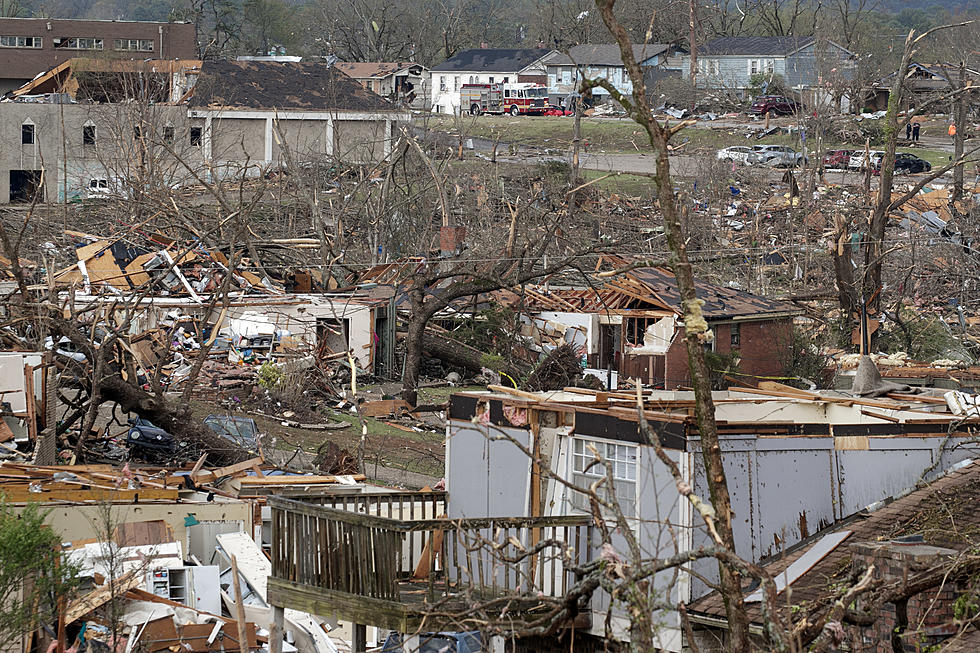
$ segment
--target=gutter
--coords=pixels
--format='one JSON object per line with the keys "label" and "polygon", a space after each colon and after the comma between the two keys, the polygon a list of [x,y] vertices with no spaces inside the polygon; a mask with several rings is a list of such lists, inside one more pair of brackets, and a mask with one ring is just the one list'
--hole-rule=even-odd
{"label": "gutter", "polygon": [[[690,622],[713,628],[727,630],[730,628],[726,618],[711,616],[693,612],[688,612]],[[760,636],[764,635],[764,630],[762,625],[753,622],[749,624],[749,630],[750,634]]]}

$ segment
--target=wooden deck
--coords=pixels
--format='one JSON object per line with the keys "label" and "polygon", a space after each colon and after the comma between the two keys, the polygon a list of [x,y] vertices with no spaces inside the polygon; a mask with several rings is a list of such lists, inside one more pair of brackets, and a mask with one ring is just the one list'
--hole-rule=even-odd
{"label": "wooden deck", "polygon": [[[505,595],[519,597],[516,604],[528,608],[541,604],[540,596],[562,597],[575,578],[565,565],[587,562],[593,545],[590,521],[584,516],[529,518],[498,518],[451,520],[444,518],[445,496],[431,493],[392,493],[388,495],[345,495],[341,504],[330,501],[309,502],[277,497],[269,500],[273,513],[272,575],[268,584],[269,603],[362,624],[373,625],[409,633],[425,624],[426,629],[451,628],[451,618],[434,619],[433,608],[437,603],[441,614],[462,610],[467,599]],[[559,544],[528,556],[524,553],[538,542],[567,543],[567,548]]]}

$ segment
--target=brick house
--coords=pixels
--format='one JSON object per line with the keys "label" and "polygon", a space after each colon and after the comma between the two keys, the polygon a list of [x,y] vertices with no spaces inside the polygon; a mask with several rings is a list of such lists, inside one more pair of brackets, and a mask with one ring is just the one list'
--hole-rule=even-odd
{"label": "brick house", "polygon": [[128,59],[184,60],[197,58],[196,29],[192,23],[100,20],[81,20],[2,17],[0,21],[0,84],[0,94],[19,87],[39,74],[73,58],[88,57]]}
{"label": "brick house", "polygon": [[[690,384],[680,297],[673,274],[667,268],[642,268],[633,270],[590,288],[536,288],[528,303],[533,309],[533,321],[551,323],[564,332],[574,330],[566,339],[581,346],[585,353],[588,366],[599,378],[617,376],[640,379],[647,385],[668,390]],[[704,302],[702,309],[714,337],[710,347],[712,352],[737,360],[738,372],[749,377],[782,376],[791,357],[793,318],[802,312],[794,304],[762,297],[747,292],[698,281],[696,293]],[[619,267],[627,263],[621,257],[604,257],[604,263]]]}
{"label": "brick house", "polygon": [[[895,650],[944,652],[980,650],[980,632],[969,622],[977,610],[967,610],[966,620],[957,618],[970,601],[957,601],[976,595],[976,562],[970,560],[969,552],[976,549],[980,516],[974,508],[980,491],[980,463],[971,462],[930,483],[892,501],[882,501],[795,546],[764,566],[781,590],[776,602],[787,612],[782,616],[791,624],[805,618],[813,623],[842,589],[853,586],[872,564],[872,590],[858,597],[851,614],[860,615],[874,601],[882,602],[873,619],[844,618],[843,641],[837,649],[861,653],[890,653]],[[719,594],[712,593],[690,604],[689,610],[701,651],[720,651],[726,637],[724,608]],[[747,586],[746,605],[751,623],[762,626],[761,601]],[[948,573],[955,563],[963,571]]]}

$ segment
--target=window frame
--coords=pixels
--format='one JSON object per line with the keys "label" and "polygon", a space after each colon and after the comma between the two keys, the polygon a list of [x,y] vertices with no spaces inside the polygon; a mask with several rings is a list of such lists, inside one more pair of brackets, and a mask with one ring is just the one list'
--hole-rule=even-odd
{"label": "window frame", "polygon": [[737,349],[741,347],[741,332],[740,328],[741,324],[737,322],[733,322],[730,326],[730,345],[732,349]]}
{"label": "window frame", "polygon": [[[0,48],[23,49],[43,49],[43,37],[34,36],[4,35],[6,36],[0,36]],[[14,40],[14,44],[7,44],[3,43],[3,39],[10,39]],[[33,43],[30,45],[26,44],[28,39]],[[20,39],[24,41],[24,44],[19,43]]]}
{"label": "window frame", "polygon": [[202,147],[204,138],[204,130],[203,126],[197,126],[193,125],[189,127],[189,138],[190,146],[195,147]]}
{"label": "window frame", "polygon": [[93,124],[89,124],[87,125],[83,125],[82,132],[82,142],[83,146],[97,146],[97,127]]}
{"label": "window frame", "polygon": [[[69,37],[61,40],[55,47],[61,49],[91,51],[104,51],[104,39],[97,37]],[[91,42],[91,47],[84,46],[79,43],[84,42]]]}
{"label": "window frame", "polygon": [[[155,49],[154,39],[124,38],[113,38],[113,49],[116,51],[139,52],[153,52]],[[131,47],[134,43],[136,47]],[[145,43],[149,47],[144,47]]]}
{"label": "window frame", "polygon": [[[585,488],[597,480],[606,478],[605,463],[597,463],[586,469],[594,460],[594,456],[588,448],[588,444],[595,446],[602,458],[613,465],[613,478],[618,502],[624,516],[631,520],[637,518],[639,463],[639,447],[636,443],[608,440],[583,436],[573,436],[570,446],[568,479],[574,484]],[[590,512],[587,496],[579,491],[571,490],[570,502],[572,509],[584,512]]]}
{"label": "window frame", "polygon": [[37,140],[36,125],[31,122],[26,122],[21,124],[21,145],[35,145]]}

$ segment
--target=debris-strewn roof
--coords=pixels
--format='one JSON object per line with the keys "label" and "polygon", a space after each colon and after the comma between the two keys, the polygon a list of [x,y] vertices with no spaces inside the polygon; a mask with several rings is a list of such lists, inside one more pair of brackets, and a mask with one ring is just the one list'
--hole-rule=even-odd
{"label": "debris-strewn roof", "polygon": [[410,62],[336,62],[334,67],[355,79],[376,78],[383,78],[410,68],[418,64]]}
{"label": "debris-strewn roof", "polygon": [[205,61],[190,103],[190,107],[212,107],[268,109],[378,111],[395,111],[396,107],[343,73],[322,62]]}
{"label": "debris-strewn roof", "polygon": [[699,54],[719,56],[726,55],[735,55],[786,56],[815,42],[815,38],[811,36],[764,36],[760,37],[721,37],[709,41],[700,48]]}
{"label": "debris-strewn roof", "polygon": [[[623,65],[620,48],[617,44],[582,44],[570,48],[567,55],[561,54],[547,61],[551,65],[570,65],[619,66]],[[663,53],[669,49],[668,45],[656,44],[636,45],[632,46],[635,59],[639,63]]]}
{"label": "debris-strewn roof", "polygon": [[429,70],[436,72],[478,71],[483,72],[517,72],[529,66],[548,54],[551,50],[542,48],[538,49],[494,49],[478,48],[463,51]]}
{"label": "debris-strewn roof", "polygon": [[[707,319],[730,318],[751,315],[773,313],[800,312],[798,307],[789,302],[767,298],[744,291],[706,283],[696,282],[696,296],[705,302],[702,308],[704,315]],[[660,299],[674,309],[681,309],[681,299],[673,273],[664,268],[640,268],[629,274],[650,289]]]}
{"label": "debris-strewn roof", "polygon": [[[667,268],[633,268],[587,288],[566,289],[537,287],[529,300],[531,304],[549,310],[558,310],[590,312],[616,309],[657,308],[678,314],[682,313],[681,300],[674,275]],[[762,297],[745,291],[696,281],[696,295],[705,302],[702,308],[705,318],[709,320],[730,319],[738,317],[797,314],[802,312],[794,303]],[[629,259],[621,256],[604,256],[602,266],[608,269],[622,269],[632,263]]]}
{"label": "debris-strewn roof", "polygon": [[[980,530],[980,511],[974,509],[980,499],[980,462],[974,462],[896,500],[869,514],[860,513],[850,520],[819,534],[848,530],[852,534],[791,584],[793,604],[813,606],[824,604],[831,598],[832,588],[847,580],[851,570],[848,544],[886,540],[912,534],[922,534],[926,544],[957,550],[975,546],[976,535]],[[689,611],[694,615],[726,616],[725,609],[720,595],[716,592],[690,604]],[[802,546],[765,567],[774,578],[808,551],[811,546]],[[749,619],[757,623],[762,622],[761,603],[746,603]]]}

